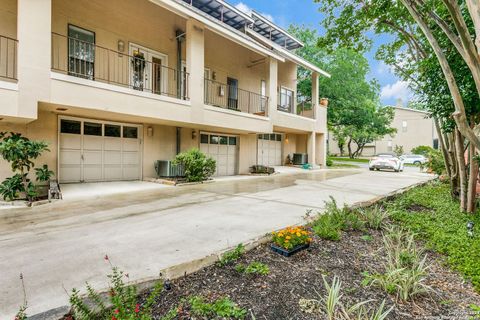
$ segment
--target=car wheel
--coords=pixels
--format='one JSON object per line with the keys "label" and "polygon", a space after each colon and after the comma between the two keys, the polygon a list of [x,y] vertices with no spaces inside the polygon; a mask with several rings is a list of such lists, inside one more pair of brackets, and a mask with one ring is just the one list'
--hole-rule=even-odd
{"label": "car wheel", "polygon": [[370,171],[374,171],[376,169],[373,168],[369,168]]}
{"label": "car wheel", "polygon": [[401,170],[398,169],[394,169],[395,172],[399,172]]}
{"label": "car wheel", "polygon": [[416,161],[412,164],[417,165],[421,165],[421,162],[420,161]]}

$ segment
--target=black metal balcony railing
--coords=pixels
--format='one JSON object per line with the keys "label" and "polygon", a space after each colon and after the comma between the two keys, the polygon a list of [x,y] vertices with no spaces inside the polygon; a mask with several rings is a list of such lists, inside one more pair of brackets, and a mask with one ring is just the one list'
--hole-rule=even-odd
{"label": "black metal balcony railing", "polygon": [[298,115],[309,118],[315,119],[315,114],[313,109],[311,103],[305,102],[305,101],[297,103],[295,108],[295,104],[293,95],[285,94],[280,93],[278,100],[277,110],[284,112]]}
{"label": "black metal balcony railing", "polygon": [[0,79],[17,80],[17,58],[18,44],[18,40],[8,37],[0,35]]}
{"label": "black metal balcony railing", "polygon": [[267,116],[268,104],[268,97],[260,94],[241,89],[237,87],[215,81],[209,79],[205,79],[205,104],[241,112],[264,116]]}
{"label": "black metal balcony railing", "polygon": [[77,77],[120,86],[142,91],[188,100],[188,84],[189,74],[163,65],[154,61],[148,61],[144,55],[130,55],[75,38],[69,37],[52,32],[52,70]]}

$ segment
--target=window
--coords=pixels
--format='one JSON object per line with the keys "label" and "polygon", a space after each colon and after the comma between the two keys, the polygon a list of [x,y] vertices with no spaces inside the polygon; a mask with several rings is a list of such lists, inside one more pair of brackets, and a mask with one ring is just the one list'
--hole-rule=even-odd
{"label": "window", "polygon": [[108,137],[121,137],[121,126],[119,125],[115,125],[105,124],[104,131],[105,129],[105,131],[104,135]]}
{"label": "window", "polygon": [[102,136],[102,124],[98,123],[96,123],[84,122],[84,135],[101,136]]}
{"label": "window", "polygon": [[210,144],[219,144],[219,137],[217,136],[212,136],[214,135],[210,136]]}
{"label": "window", "polygon": [[225,136],[220,136],[219,141],[221,145],[227,145],[228,143],[228,138]]}
{"label": "window", "polygon": [[278,134],[276,136],[276,141],[281,141],[281,136],[282,135]]}
{"label": "window", "polygon": [[124,126],[123,129],[123,138],[130,138],[137,139],[138,137],[138,128],[136,127],[132,127]]}
{"label": "window", "polygon": [[60,127],[60,132],[62,133],[77,134],[81,134],[81,123],[80,121],[68,120],[62,119],[61,122]]}
{"label": "window", "polygon": [[94,77],[95,49],[95,33],[72,25],[68,25],[68,68],[69,74],[75,76],[92,80]]}
{"label": "window", "polygon": [[276,139],[276,134],[270,134],[270,139],[271,141],[275,141]]}
{"label": "window", "polygon": [[407,121],[403,120],[405,121],[402,121],[402,132],[407,132]]}
{"label": "window", "polygon": [[263,140],[263,136],[264,135],[260,134],[258,135],[258,139]]}
{"label": "window", "polygon": [[235,137],[229,137],[229,145],[236,145],[237,143],[237,138]]}
{"label": "window", "polygon": [[280,106],[282,111],[293,112],[293,103],[294,93],[293,91],[283,87],[280,90]]}
{"label": "window", "polygon": [[201,134],[200,140],[201,140],[200,142],[204,144],[208,144],[209,139],[208,138],[209,136],[205,134]]}

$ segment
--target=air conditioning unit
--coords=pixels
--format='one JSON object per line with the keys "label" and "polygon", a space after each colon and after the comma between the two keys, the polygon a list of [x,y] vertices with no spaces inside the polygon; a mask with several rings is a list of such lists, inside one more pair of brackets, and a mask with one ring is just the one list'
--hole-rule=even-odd
{"label": "air conditioning unit", "polygon": [[296,165],[303,165],[308,163],[308,154],[302,153],[294,153],[293,156],[293,164]]}
{"label": "air conditioning unit", "polygon": [[167,177],[171,178],[176,177],[183,177],[185,176],[184,171],[184,167],[181,165],[177,165],[173,164],[173,162],[169,160],[156,160],[154,166],[155,166],[155,170],[157,174],[157,177]]}

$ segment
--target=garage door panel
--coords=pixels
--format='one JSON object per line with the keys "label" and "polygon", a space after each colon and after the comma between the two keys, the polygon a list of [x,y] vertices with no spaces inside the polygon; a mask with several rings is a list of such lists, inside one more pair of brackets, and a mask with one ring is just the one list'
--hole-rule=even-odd
{"label": "garage door panel", "polygon": [[61,166],[62,165],[80,165],[81,163],[81,151],[79,150],[66,150],[64,149],[60,151],[60,156],[62,160]]}
{"label": "garage door panel", "polygon": [[103,137],[89,136],[84,136],[83,148],[89,150],[103,150]]}
{"label": "garage door panel", "polygon": [[118,138],[111,138],[105,137],[104,144],[104,150],[109,151],[121,151],[122,149],[122,139]]}
{"label": "garage door panel", "polygon": [[135,139],[124,139],[123,142],[123,151],[139,151],[140,149],[140,147],[139,140]]}
{"label": "garage door panel", "polygon": [[84,155],[83,153],[84,159],[84,165],[92,165],[101,166],[103,162],[102,160],[103,156],[103,152],[101,151],[92,151],[88,150],[90,151],[84,151]]}
{"label": "garage door panel", "polygon": [[95,181],[100,181],[104,180],[103,177],[103,169],[101,165],[84,165],[84,181],[88,182]]}
{"label": "garage door panel", "polygon": [[68,149],[81,149],[82,140],[80,135],[68,134],[60,134],[60,144],[61,148]]}
{"label": "garage door panel", "polygon": [[139,165],[139,153],[135,152],[124,152],[123,155],[123,164],[126,165]]}
{"label": "garage door panel", "polygon": [[123,178],[122,166],[120,165],[105,165],[104,170],[104,179],[107,180],[111,181],[116,180],[122,180]]}
{"label": "garage door panel", "polygon": [[108,150],[104,152],[104,162],[105,166],[110,165],[121,165],[122,161],[122,153],[119,151],[108,151]]}
{"label": "garage door panel", "polygon": [[128,165],[124,165],[123,170],[123,179],[126,180],[137,180],[139,175],[139,172],[140,170],[138,166]]}
{"label": "garage door panel", "polygon": [[61,165],[60,168],[59,172],[61,177],[62,177],[62,181],[67,182],[77,182],[81,180],[81,171],[80,166]]}

